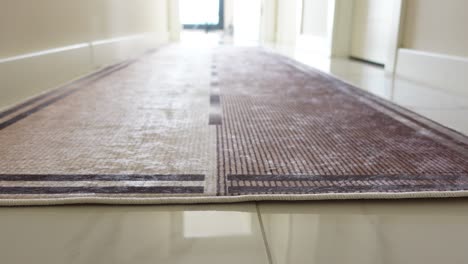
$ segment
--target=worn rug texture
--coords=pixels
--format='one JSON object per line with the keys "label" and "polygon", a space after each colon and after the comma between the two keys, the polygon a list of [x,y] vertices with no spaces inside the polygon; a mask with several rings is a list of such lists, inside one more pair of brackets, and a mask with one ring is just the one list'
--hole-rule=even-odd
{"label": "worn rug texture", "polygon": [[468,196],[468,138],[460,134],[330,76],[288,59],[261,49],[224,46],[209,49],[172,45],[147,54],[141,58],[112,66],[27,101],[0,113],[0,205],[35,205],[87,203],[134,204],[235,202],[267,200],[373,199],[382,199]]}

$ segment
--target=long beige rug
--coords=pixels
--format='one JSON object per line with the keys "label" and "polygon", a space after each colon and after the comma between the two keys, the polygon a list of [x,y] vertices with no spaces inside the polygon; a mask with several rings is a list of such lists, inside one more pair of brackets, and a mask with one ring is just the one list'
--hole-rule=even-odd
{"label": "long beige rug", "polygon": [[0,205],[32,205],[86,203],[142,204],[228,202],[268,200],[367,199],[441,197],[468,196],[468,138],[458,133],[331,77],[287,59],[255,48],[221,47],[210,49],[191,48],[173,45],[163,48],[136,61],[113,66],[61,88],[23,103],[0,114]]}

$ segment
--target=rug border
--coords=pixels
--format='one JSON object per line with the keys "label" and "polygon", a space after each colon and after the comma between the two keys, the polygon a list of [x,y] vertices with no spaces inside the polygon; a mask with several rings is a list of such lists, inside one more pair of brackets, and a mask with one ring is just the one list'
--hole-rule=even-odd
{"label": "rug border", "polygon": [[[84,88],[89,87],[85,84],[91,84],[100,80],[105,77],[121,70],[139,61],[148,55],[158,52],[161,48],[155,48],[147,51],[140,55],[107,65],[103,66],[65,82],[64,83],[46,90],[38,94],[32,96],[0,110],[0,130],[4,129],[25,118],[40,111],[45,108]],[[31,110],[27,108],[32,107]]]}
{"label": "rug border", "polygon": [[[337,81],[346,86],[345,89],[350,89],[358,95],[365,96],[365,98],[386,108],[388,108],[396,112],[402,117],[406,119],[410,118],[419,123],[418,126],[425,125],[430,127],[430,129],[434,130],[438,133],[458,142],[468,146],[468,135],[440,123],[427,117],[413,111],[390,100],[381,97],[368,91],[363,89],[349,81],[337,75],[306,64],[277,52],[273,49],[266,47],[260,47],[259,49],[265,53],[275,57],[285,63],[306,74],[314,73],[319,75],[332,81]],[[393,118],[393,116],[386,113],[382,113],[384,114]],[[342,90],[344,87],[338,87],[336,88]],[[468,157],[468,149],[465,153]],[[377,111],[382,112],[381,110],[377,109]]]}
{"label": "rug border", "polygon": [[227,196],[223,197],[219,196],[205,197],[201,196],[164,198],[166,197],[150,198],[133,198],[125,197],[121,198],[111,197],[88,197],[58,198],[42,198],[20,199],[0,199],[0,206],[6,207],[27,206],[75,205],[88,205],[92,204],[99,205],[173,205],[196,204],[211,204],[232,203],[249,202],[272,201],[280,202],[307,201],[322,201],[326,200],[330,201],[347,200],[386,200],[409,199],[446,198],[457,198],[468,197],[468,191],[441,191],[443,192],[433,191],[428,192],[384,193],[371,192],[367,193],[339,193],[317,194],[270,195],[255,195]]}

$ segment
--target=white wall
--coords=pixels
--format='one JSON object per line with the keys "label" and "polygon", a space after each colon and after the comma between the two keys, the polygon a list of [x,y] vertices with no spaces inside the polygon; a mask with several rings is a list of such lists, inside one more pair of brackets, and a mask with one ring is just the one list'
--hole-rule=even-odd
{"label": "white wall", "polygon": [[306,52],[311,52],[328,56],[332,55],[343,56],[349,56],[349,40],[351,20],[352,4],[353,0],[307,0],[308,9],[305,20],[309,29],[305,34],[301,33],[302,25],[303,7],[303,0],[263,0],[263,11],[262,15],[261,40],[265,43],[269,43],[273,42],[278,46],[290,50],[296,48]]}
{"label": "white wall", "polygon": [[262,0],[234,0],[234,36],[236,40],[257,43],[260,38],[261,16]]}
{"label": "white wall", "polygon": [[298,31],[297,16],[298,16],[297,3],[298,0],[278,0],[277,13],[277,32],[276,39],[278,44],[282,46],[294,46],[296,43],[296,39]]}
{"label": "white wall", "polygon": [[168,0],[168,18],[169,22],[168,23],[170,38],[171,41],[179,41],[180,39],[182,28],[181,21],[180,23],[179,1]]}
{"label": "white wall", "polygon": [[236,0],[225,0],[224,3],[224,29],[228,29],[228,27],[234,23],[234,1]]}
{"label": "white wall", "polygon": [[[384,1],[376,0],[335,0],[334,16],[333,23],[333,37],[331,41],[332,53],[332,57],[348,57],[352,55],[359,57],[365,57],[376,58],[377,62],[385,63],[385,70],[387,74],[393,74],[395,70],[398,50],[401,45],[401,32],[404,10],[404,0],[388,0]],[[374,17],[385,10],[385,15],[376,18]],[[387,28],[380,30],[378,27],[383,24]],[[386,35],[382,38],[382,32]],[[386,43],[381,42],[384,38]]]}
{"label": "white wall", "polygon": [[329,14],[328,10],[330,1],[326,0],[304,0],[302,7],[302,13],[301,34],[318,36],[323,37],[328,37],[328,18]]}
{"label": "white wall", "polygon": [[0,15],[0,83],[0,110],[13,105],[27,98],[31,97],[102,67],[134,56],[167,41],[169,37],[168,0],[82,0],[78,1],[70,0],[5,0],[1,2]]}
{"label": "white wall", "polygon": [[264,43],[272,43],[276,42],[277,20],[276,22],[277,14],[277,0],[262,0],[262,12],[260,30],[260,41]]}
{"label": "white wall", "polygon": [[313,31],[308,34],[301,34],[303,10],[303,0],[278,0],[276,10],[276,43],[280,46],[294,46],[299,45],[301,49],[319,50],[328,49],[325,53],[330,53],[329,43],[327,39],[330,38],[331,33],[330,32],[331,27],[330,20],[333,16],[329,11],[334,9],[334,0],[307,0],[312,8],[314,7],[319,8],[323,7],[327,10],[318,11],[321,15],[317,16],[317,10],[312,11],[309,7],[308,11],[313,13],[308,15],[306,23],[313,24],[308,26],[310,31]]}
{"label": "white wall", "polygon": [[298,0],[297,3],[297,19],[296,19],[298,27],[296,44],[297,48],[301,52],[308,52],[323,56],[330,56],[332,53],[332,49],[333,31],[335,15],[335,0]]}
{"label": "white wall", "polygon": [[332,50],[331,55],[334,57],[348,57],[350,53],[351,29],[352,29],[353,9],[354,1],[350,0],[335,0],[335,6],[332,29],[332,37],[331,42]]}
{"label": "white wall", "polygon": [[468,96],[468,88],[466,84],[468,83],[468,60],[468,16],[465,14],[468,9],[468,1],[462,0],[449,0],[445,1],[433,0],[408,0],[406,3],[406,15],[404,21],[402,44],[403,48],[398,51],[398,61],[396,69],[396,73],[399,77],[411,80],[437,88],[447,90],[463,96]]}

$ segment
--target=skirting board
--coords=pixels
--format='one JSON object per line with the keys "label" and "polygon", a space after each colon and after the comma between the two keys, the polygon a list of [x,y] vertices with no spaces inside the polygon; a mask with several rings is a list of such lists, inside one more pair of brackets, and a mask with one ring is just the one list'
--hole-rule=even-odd
{"label": "skirting board", "polygon": [[148,33],[127,36],[91,42],[87,43],[83,43],[20,55],[8,58],[0,58],[0,110],[8,108],[20,102],[57,87],[75,79],[109,65],[120,62],[139,55],[147,50],[168,42],[168,31],[160,34]]}
{"label": "skirting board", "polygon": [[165,32],[160,34],[149,33],[133,35],[110,39],[91,42],[92,56],[94,66],[100,68],[132,58],[143,53],[149,49],[156,47],[169,41],[169,32]]}
{"label": "skirting board", "polygon": [[27,54],[10,59],[5,59],[0,62],[0,109],[3,109],[55,87],[68,81],[90,72],[93,68],[90,55],[89,45],[86,44],[82,45],[74,45],[52,50],[52,52],[44,51],[35,53]]}
{"label": "skirting board", "polygon": [[405,79],[415,81],[434,87],[450,91],[461,96],[468,96],[468,90],[466,85],[468,82],[468,58],[420,51],[408,49],[399,49],[398,54],[398,60],[396,70],[396,75]]}

